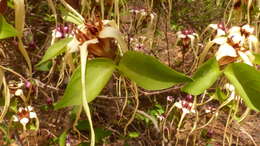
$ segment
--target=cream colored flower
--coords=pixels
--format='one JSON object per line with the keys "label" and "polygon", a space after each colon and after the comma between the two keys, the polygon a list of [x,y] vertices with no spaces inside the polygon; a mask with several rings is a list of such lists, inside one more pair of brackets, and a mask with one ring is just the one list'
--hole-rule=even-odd
{"label": "cream colored flower", "polygon": [[185,100],[180,100],[174,104],[174,106],[180,109],[181,109],[184,114],[193,113],[195,113],[195,110],[193,108],[193,103],[191,102],[189,102]]}
{"label": "cream colored flower", "polygon": [[[231,62],[238,61],[239,58],[245,63],[251,66],[254,64],[252,64],[253,56],[251,52],[250,53],[252,46],[251,48],[253,42],[254,45],[256,41],[257,43],[258,41],[254,35],[252,35],[254,29],[252,28],[248,25],[245,25],[241,27],[235,26],[229,29],[228,32],[227,36],[216,37],[216,38],[212,40],[212,42],[219,45],[218,51],[216,53],[216,58],[222,66],[223,65]],[[249,44],[249,49],[247,45],[247,44]]]}
{"label": "cream colored flower", "polygon": [[21,89],[17,89],[15,93],[15,96],[22,96],[23,94],[23,90]]}
{"label": "cream colored flower", "polygon": [[220,24],[210,24],[209,27],[215,30],[216,30],[216,36],[222,36],[226,35],[226,29],[223,23],[218,23]]}
{"label": "cream colored flower", "polygon": [[13,121],[16,122],[20,122],[23,126],[24,130],[26,130],[26,125],[30,122],[30,118],[31,119],[37,118],[37,114],[33,111],[33,107],[29,106],[28,106],[24,108],[22,107],[21,106],[18,110],[17,115],[13,115]]}

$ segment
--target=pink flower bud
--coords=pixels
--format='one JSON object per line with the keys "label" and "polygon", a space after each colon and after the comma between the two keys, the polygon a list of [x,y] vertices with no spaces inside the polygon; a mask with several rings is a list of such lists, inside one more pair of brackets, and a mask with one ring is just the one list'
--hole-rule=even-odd
{"label": "pink flower bud", "polygon": [[27,88],[31,88],[32,85],[30,81],[25,81],[25,87]]}

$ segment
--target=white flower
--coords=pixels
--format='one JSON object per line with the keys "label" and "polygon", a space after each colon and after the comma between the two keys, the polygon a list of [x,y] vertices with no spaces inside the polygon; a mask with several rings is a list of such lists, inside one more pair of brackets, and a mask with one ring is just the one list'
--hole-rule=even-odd
{"label": "white flower", "polygon": [[67,44],[68,50],[70,53],[75,52],[77,52],[79,48],[78,46],[81,44],[74,36],[73,39]]}
{"label": "white flower", "polygon": [[173,96],[167,96],[167,101],[172,102],[173,102]]}
{"label": "white flower", "polygon": [[157,115],[157,118],[161,121],[166,118],[162,115]]}
{"label": "white flower", "polygon": [[228,34],[230,34],[241,33],[240,29],[241,31],[241,27],[235,26],[234,26],[232,27],[228,30]]}
{"label": "white flower", "polygon": [[245,38],[239,33],[232,33],[234,34],[230,34],[228,37],[228,41],[232,41],[229,43],[233,43],[230,45],[233,45],[237,47],[241,47],[244,43],[245,42]]}
{"label": "white flower", "polygon": [[224,88],[232,92],[233,91],[235,91],[235,87],[231,84],[230,83],[226,83],[224,86]]}
{"label": "white flower", "polygon": [[254,28],[253,27],[249,27],[251,26],[247,24],[245,26],[244,24],[241,28],[241,31],[249,34],[253,34],[254,30]]}
{"label": "white flower", "polygon": [[199,36],[197,34],[192,31],[194,30],[190,30],[188,29],[186,30],[178,31],[177,33],[177,37],[183,39],[188,38],[192,40],[196,38],[195,37]]}
{"label": "white flower", "polygon": [[229,92],[230,90],[230,97],[231,99],[235,99],[236,96],[235,92],[235,88],[232,84],[228,83],[227,82],[224,86],[224,88],[228,90]]}
{"label": "white flower", "polygon": [[214,29],[214,31],[215,29],[217,33],[216,36],[221,36],[226,35],[226,29],[223,23],[218,23],[220,24],[210,24],[209,27]]}
{"label": "white flower", "polygon": [[29,106],[28,106],[24,108],[22,107],[21,106],[18,110],[17,115],[13,115],[13,117],[12,117],[14,122],[19,122],[23,125],[24,129],[26,129],[26,125],[30,122],[30,118],[31,119],[37,118],[37,114],[33,111],[33,107]]}
{"label": "white flower", "polygon": [[23,94],[23,90],[21,89],[17,89],[15,93],[15,96],[22,96]]}
{"label": "white flower", "polygon": [[216,109],[210,106],[209,106],[205,109],[205,113],[210,113],[214,110]]}
{"label": "white flower", "polygon": [[225,43],[221,45],[216,53],[216,59],[219,60],[224,57],[227,56],[233,57],[237,57],[236,51],[233,47],[226,43]]}
{"label": "white flower", "polygon": [[185,100],[180,100],[174,104],[177,108],[181,109],[184,114],[193,113],[195,113],[195,110],[193,108],[193,103],[191,102],[189,102]]}
{"label": "white flower", "polygon": [[20,118],[20,123],[25,127],[29,121],[29,119],[27,118],[22,118],[21,120]]}
{"label": "white flower", "polygon": [[[251,57],[250,52],[248,49],[244,48],[246,42],[246,38],[241,34],[237,27],[232,27],[230,32],[233,32],[229,34],[228,33],[228,37],[217,37],[213,40],[212,41],[213,43],[218,44],[220,45],[218,50],[215,55],[217,60],[221,62],[219,63],[222,64],[222,65],[237,60],[237,57],[240,57],[243,62],[247,64],[252,66],[253,65],[252,62],[253,58]],[[234,59],[229,61],[230,62],[225,62],[226,57],[230,57]],[[220,60],[223,58],[225,60]]]}
{"label": "white flower", "polygon": [[17,86],[19,88],[23,87],[24,85],[24,83],[22,81],[18,83]]}

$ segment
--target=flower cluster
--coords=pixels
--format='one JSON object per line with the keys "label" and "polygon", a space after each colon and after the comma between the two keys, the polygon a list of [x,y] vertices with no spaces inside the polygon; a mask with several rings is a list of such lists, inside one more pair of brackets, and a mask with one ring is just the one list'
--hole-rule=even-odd
{"label": "flower cluster", "polygon": [[184,114],[193,113],[195,113],[195,110],[193,108],[193,99],[191,95],[187,95],[185,99],[184,100],[180,100],[174,104],[177,108],[181,109]]}
{"label": "flower cluster", "polygon": [[138,8],[140,9],[136,8],[134,8],[129,11],[129,12],[135,16],[141,16],[138,18],[148,18],[146,17],[150,18],[151,21],[153,21],[156,16],[156,13],[152,12],[149,12],[148,10],[141,8],[142,9]]}
{"label": "flower cluster", "polygon": [[30,81],[21,81],[23,80],[17,81],[12,80],[10,81],[9,81],[8,85],[11,92],[11,96],[20,96],[20,97],[24,95],[23,91],[25,90],[23,89],[29,89],[33,86],[32,85]]}
{"label": "flower cluster", "polygon": [[253,54],[250,52],[257,48],[257,42],[258,42],[257,38],[253,35],[254,29],[247,24],[240,27],[236,26],[232,27],[228,30],[222,25],[211,24],[210,26],[215,29],[217,30],[217,34],[215,38],[211,41],[214,43],[219,45],[218,51],[216,53],[216,58],[222,66],[223,65],[236,61],[240,61],[241,60],[245,63],[252,66]]}
{"label": "flower cluster", "polygon": [[191,29],[184,29],[186,30],[178,31],[177,34],[178,39],[181,39],[182,40],[182,44],[184,48],[188,48],[191,42],[192,44],[193,42],[198,35]]}
{"label": "flower cluster", "polygon": [[133,47],[133,50],[138,51],[145,51],[145,43],[144,45],[145,40],[146,40],[148,39],[144,36],[139,36],[141,37],[134,38],[130,38],[130,44],[132,49]]}
{"label": "flower cluster", "polygon": [[146,10],[144,9],[132,9],[128,12],[135,14],[133,15],[138,15],[139,14],[143,16],[146,16],[147,14]]}
{"label": "flower cluster", "polygon": [[29,120],[37,118],[37,114],[33,111],[33,107],[29,106],[25,107],[20,107],[18,110],[17,115],[13,115],[13,121],[16,122],[20,122],[23,126],[24,130],[26,130],[26,125],[31,121]]}
{"label": "flower cluster", "polygon": [[59,39],[67,37],[71,35],[73,35],[73,26],[72,24],[68,25],[64,25],[61,24],[57,25],[57,27],[53,30],[53,34],[52,34],[54,37]]}
{"label": "flower cluster", "polygon": [[207,106],[205,109],[205,113],[210,113],[216,110],[217,109],[211,106]]}

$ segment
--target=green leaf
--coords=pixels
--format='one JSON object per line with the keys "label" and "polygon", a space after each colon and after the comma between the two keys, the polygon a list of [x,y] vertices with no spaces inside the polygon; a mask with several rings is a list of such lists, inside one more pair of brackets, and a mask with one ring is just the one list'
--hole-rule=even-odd
{"label": "green leaf", "polygon": [[[87,101],[90,102],[95,99],[96,96],[98,96],[112,75],[112,74],[116,67],[112,60],[109,59],[99,58],[89,61],[88,60],[86,71],[86,81],[87,97]],[[55,109],[58,109],[69,106],[78,105],[82,104],[82,99],[81,101],[82,94],[81,89],[82,91],[81,80],[81,72],[80,68],[77,68],[73,74],[68,84],[63,97],[56,105],[55,103]]]}
{"label": "green leaf", "polygon": [[200,67],[199,68],[192,78],[193,80],[194,81],[186,84],[182,89],[182,91],[186,92],[193,95],[198,95],[202,93],[207,89],[212,86],[217,79],[221,73],[219,69],[218,63],[216,59],[214,57],[206,62]]}
{"label": "green leaf", "polygon": [[139,52],[131,51],[129,51],[124,54],[119,64],[119,69],[124,75],[132,80],[137,83],[137,85],[145,89],[150,90],[156,90],[165,89],[171,87],[176,84],[189,81],[193,81],[191,79],[187,77],[183,74],[176,71],[161,63],[153,57],[144,54]]}
{"label": "green leaf", "polygon": [[56,42],[51,46],[48,48],[45,54],[42,59],[36,66],[38,66],[43,63],[59,55],[65,51],[66,49],[66,45],[73,39],[71,38],[66,38],[62,39]]}
{"label": "green leaf", "polygon": [[138,132],[129,132],[128,135],[130,138],[136,138],[140,136],[140,133]]}
{"label": "green leaf", "polygon": [[260,54],[255,53],[253,54],[255,58],[254,57],[253,63],[256,64],[260,65]]}
{"label": "green leaf", "polygon": [[217,100],[221,103],[225,101],[228,97],[222,92],[220,88],[217,88],[214,96],[215,96]]}
{"label": "green leaf", "polygon": [[15,28],[11,25],[7,23],[4,17],[0,14],[0,39],[3,39],[16,36],[17,34],[17,32]]}
{"label": "green leaf", "polygon": [[112,132],[102,128],[95,128],[95,132],[96,136],[95,135],[96,143],[100,143],[103,141],[101,140],[111,135],[112,133]]}
{"label": "green leaf", "polygon": [[79,18],[71,12],[64,8],[65,7],[60,7],[62,18],[63,20],[69,22],[73,23],[77,25],[79,25],[83,24],[83,23],[80,18]]}
{"label": "green leaf", "polygon": [[37,71],[49,71],[52,65],[52,61],[48,60],[50,61],[47,61],[41,64],[35,68]]}
{"label": "green leaf", "polygon": [[224,73],[226,76],[235,87],[236,88],[236,92],[241,96],[247,106],[252,109],[258,111],[260,111],[260,72],[255,69],[255,68],[243,63],[233,63],[235,64],[231,64],[225,69]]}
{"label": "green leaf", "polygon": [[[96,143],[100,143],[102,140],[103,139],[106,137],[111,135],[112,133],[112,132],[100,127],[98,127],[94,129],[95,133],[95,135]],[[79,124],[76,126],[78,130],[83,131],[90,131],[90,126],[88,121],[86,120],[81,120],[77,123]]]}
{"label": "green leaf", "polygon": [[64,131],[59,137],[59,146],[65,146],[66,145],[67,131]]}

